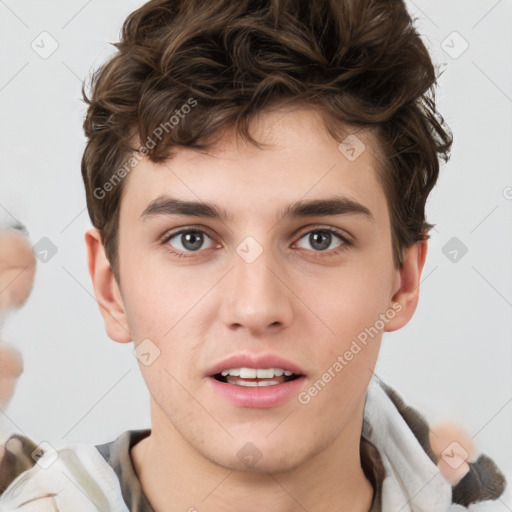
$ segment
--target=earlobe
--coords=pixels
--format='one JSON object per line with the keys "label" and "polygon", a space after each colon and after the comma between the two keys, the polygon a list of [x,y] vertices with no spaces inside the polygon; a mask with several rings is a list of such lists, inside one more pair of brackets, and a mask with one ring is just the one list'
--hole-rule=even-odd
{"label": "earlobe", "polygon": [[392,298],[392,306],[394,310],[399,312],[386,324],[385,331],[390,332],[399,329],[408,323],[415,311],[418,303],[421,276],[426,257],[428,242],[427,240],[422,240],[405,250],[404,254],[402,267],[398,271],[398,288]]}
{"label": "earlobe", "polygon": [[110,265],[106,256],[100,232],[95,228],[90,228],[85,235],[85,239],[87,250],[89,272],[91,277],[97,302],[105,324],[105,328],[109,337],[115,341],[122,343],[126,343],[132,341],[126,318],[125,310],[121,294]]}

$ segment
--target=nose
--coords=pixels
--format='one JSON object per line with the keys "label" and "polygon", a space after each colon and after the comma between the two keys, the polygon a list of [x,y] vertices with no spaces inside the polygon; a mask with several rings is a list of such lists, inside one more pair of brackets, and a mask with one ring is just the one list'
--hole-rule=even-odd
{"label": "nose", "polygon": [[290,324],[293,316],[292,300],[293,294],[288,287],[286,276],[269,249],[265,249],[254,261],[249,262],[236,252],[233,257],[233,268],[228,275],[222,291],[222,303],[220,313],[224,324],[232,329],[247,329],[252,335],[276,332]]}

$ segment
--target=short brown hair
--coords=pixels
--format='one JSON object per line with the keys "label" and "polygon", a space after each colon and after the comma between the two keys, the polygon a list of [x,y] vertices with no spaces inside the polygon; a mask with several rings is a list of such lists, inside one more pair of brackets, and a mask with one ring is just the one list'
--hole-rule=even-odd
{"label": "short brown hair", "polygon": [[124,23],[116,54],[92,75],[90,99],[83,93],[88,106],[84,129],[88,140],[82,159],[82,172],[91,222],[100,231],[108,260],[118,280],[118,227],[120,203],[124,182],[135,155],[143,153],[153,162],[160,162],[172,156],[172,149],[180,146],[207,149],[222,128],[233,127],[239,135],[260,147],[249,131],[249,123],[256,114],[271,106],[289,104],[311,106],[321,111],[327,130],[335,137],[340,125],[368,128],[375,134],[385,158],[379,172],[390,212],[394,262],[397,267],[402,266],[402,250],[427,237],[432,225],[425,221],[425,202],[439,175],[440,158],[448,160],[452,137],[435,105],[436,70],[402,0],[152,0],[131,14]]}

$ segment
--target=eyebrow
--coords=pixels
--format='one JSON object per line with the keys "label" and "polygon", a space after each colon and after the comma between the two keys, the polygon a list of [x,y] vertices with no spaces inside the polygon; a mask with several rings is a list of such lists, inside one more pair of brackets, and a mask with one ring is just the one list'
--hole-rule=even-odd
{"label": "eyebrow", "polygon": [[[371,221],[375,220],[370,210],[366,206],[346,197],[334,196],[326,199],[302,200],[294,202],[281,211],[279,216],[283,218],[294,218],[356,214],[365,216]],[[176,215],[216,219],[226,222],[235,218],[223,208],[213,203],[180,200],[163,194],[150,202],[140,216],[144,221],[147,217]]]}

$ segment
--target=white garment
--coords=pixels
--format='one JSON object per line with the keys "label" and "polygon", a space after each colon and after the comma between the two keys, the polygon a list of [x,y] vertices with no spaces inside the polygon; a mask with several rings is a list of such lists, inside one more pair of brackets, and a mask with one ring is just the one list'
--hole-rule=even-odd
{"label": "white garment", "polygon": [[[476,503],[467,508],[452,503],[452,488],[429,457],[381,385],[378,379],[374,376],[368,389],[364,414],[366,423],[362,435],[376,447],[381,457],[386,473],[382,486],[382,512],[510,512],[512,508],[512,498],[509,484],[505,495],[496,500]],[[93,445],[77,444],[58,450],[59,457],[51,464],[54,453],[45,453],[34,467],[18,476],[0,497],[0,512],[98,512],[129,512],[123,500],[119,481],[116,474]]]}
{"label": "white garment", "polygon": [[506,496],[502,496],[500,500],[490,500],[472,504],[468,508],[452,503],[452,489],[450,483],[446,480],[427,454],[380,384],[377,378],[373,378],[369,386],[364,414],[366,426],[371,427],[363,430],[363,436],[375,445],[382,459],[386,474],[382,486],[382,512],[460,512],[464,511],[477,512],[512,512],[512,499],[510,495],[510,484],[507,485]]}
{"label": "white garment", "polygon": [[54,461],[55,453],[47,452],[40,458],[35,466],[21,474],[11,483],[0,498],[0,512],[9,512],[13,511],[28,512],[129,512],[122,498],[120,484],[116,474],[94,446],[83,444],[74,444],[58,450],[58,457]]}

